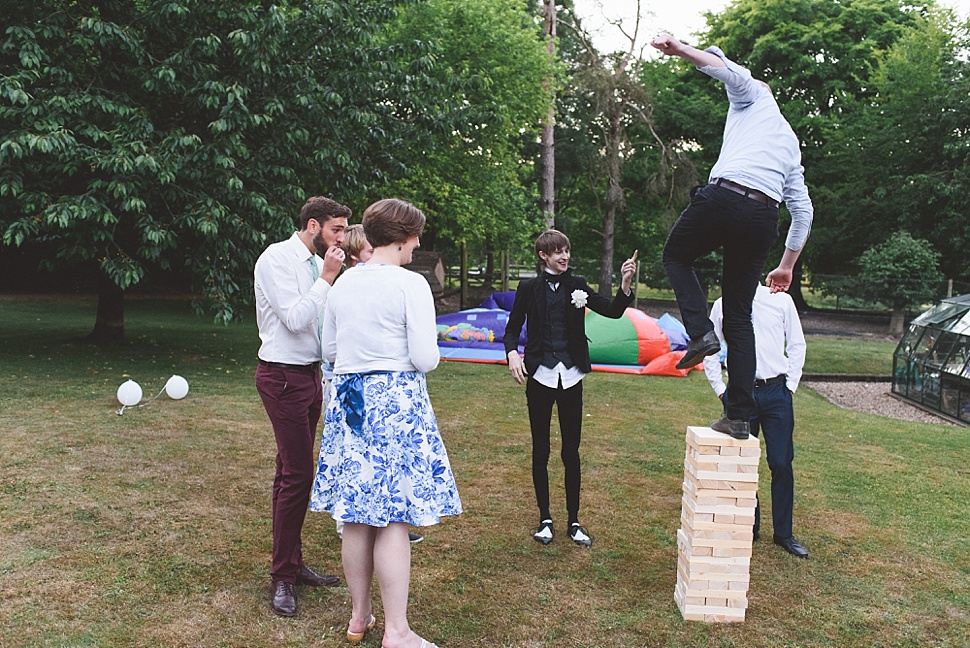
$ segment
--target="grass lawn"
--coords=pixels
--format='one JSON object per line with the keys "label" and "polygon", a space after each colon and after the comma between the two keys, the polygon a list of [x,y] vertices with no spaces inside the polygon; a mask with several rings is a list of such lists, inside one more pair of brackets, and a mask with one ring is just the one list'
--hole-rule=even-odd
{"label": "grass lawn", "polygon": [[[970,439],[966,428],[897,421],[839,409],[806,388],[797,393],[795,534],[811,552],[810,560],[798,561],[770,543],[770,503],[764,498],[765,537],[754,546],[747,618],[743,625],[683,622],[674,601],[685,426],[704,424],[719,414],[719,405],[700,371],[685,379],[594,374],[587,379],[582,519],[596,542],[589,551],[573,546],[561,533],[565,519],[561,465],[554,451],[549,472],[558,539],[545,549],[529,537],[537,517],[531,486],[530,445],[524,392],[501,366],[445,363],[429,375],[430,390],[467,512],[424,530],[426,541],[414,547],[410,617],[416,631],[446,647],[593,647],[970,646],[970,470]],[[252,381],[258,341],[253,323],[221,327],[189,315],[181,302],[130,301],[127,344],[111,349],[77,342],[93,325],[94,302],[0,297],[0,646],[343,646],[350,605],[347,589],[300,590],[298,618],[280,620],[269,610],[270,499],[275,443]],[[304,552],[312,567],[340,573],[340,547],[330,519],[310,512],[304,532]],[[162,396],[149,406],[117,413],[116,388],[130,375],[151,399],[174,372],[187,378],[191,393],[181,402]],[[380,646],[380,624],[361,646]],[[768,493],[769,476],[762,462],[761,489]],[[832,348],[857,344],[826,338]],[[892,364],[874,348],[874,363]],[[820,340],[809,338],[809,362]]]}

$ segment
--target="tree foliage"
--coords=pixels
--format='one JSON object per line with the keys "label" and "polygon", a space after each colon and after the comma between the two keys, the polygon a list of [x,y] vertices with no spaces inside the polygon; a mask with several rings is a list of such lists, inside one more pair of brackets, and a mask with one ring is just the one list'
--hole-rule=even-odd
{"label": "tree foliage", "polygon": [[5,245],[45,243],[56,251],[48,265],[96,263],[115,289],[126,289],[140,282],[150,268],[185,267],[219,319],[231,319],[249,297],[254,258],[267,243],[293,230],[295,214],[305,195],[323,191],[339,197],[400,171],[394,138],[422,112],[423,74],[432,64],[419,40],[390,45],[377,39],[385,25],[395,19],[401,2],[372,1],[342,2],[291,1],[278,4],[216,0],[180,0],[131,3],[118,0],[83,0],[67,3],[50,0],[22,4],[2,18],[7,27],[0,43],[0,209]]}
{"label": "tree foliage", "polygon": [[933,300],[938,293],[937,283],[944,279],[939,270],[939,254],[927,240],[913,238],[907,231],[901,230],[894,233],[884,242],[866,250],[859,259],[861,274],[857,283],[857,291],[862,297],[881,302],[893,309],[894,316],[892,324],[893,334],[902,334],[903,316],[906,310],[914,308]]}
{"label": "tree foliage", "polygon": [[429,39],[435,66],[425,72],[441,90],[434,99],[441,118],[449,125],[399,154],[408,167],[408,174],[391,184],[392,190],[424,207],[429,217],[425,242],[446,253],[465,243],[473,253],[484,254],[510,246],[525,247],[541,224],[536,186],[527,182],[534,168],[534,158],[523,153],[536,139],[551,102],[545,84],[558,73],[545,50],[541,29],[533,19],[524,0],[477,0],[473,1],[429,0],[404,11],[392,38],[401,42],[416,39]]}
{"label": "tree foliage", "polygon": [[965,27],[955,23],[951,12],[937,9],[932,2],[906,3],[899,0],[739,0],[717,15],[708,15],[709,28],[703,40],[716,44],[771,85],[782,110],[803,142],[803,161],[817,215],[813,233],[803,257],[815,273],[849,273],[862,251],[881,241],[887,230],[905,228],[933,242],[943,253],[943,267],[955,276],[968,276],[966,255],[957,252],[970,241],[965,208],[953,199],[966,190],[967,148],[967,72]]}
{"label": "tree foliage", "polygon": [[670,133],[660,136],[655,126],[656,94],[668,79],[654,83],[658,75],[650,74],[668,68],[659,67],[644,55],[645,40],[641,40],[639,23],[623,25],[627,40],[625,50],[604,55],[596,50],[580,19],[572,11],[565,11],[566,27],[560,30],[563,57],[570,77],[559,98],[559,122],[557,134],[557,221],[561,229],[575,234],[572,241],[575,264],[589,275],[598,276],[599,291],[610,293],[617,255],[623,260],[636,249],[647,263],[657,258],[669,225],[671,204],[686,200],[685,178],[693,179],[689,161]]}
{"label": "tree foliage", "polygon": [[[871,78],[872,96],[849,109],[840,128],[831,128],[819,179],[826,184],[819,204],[829,216],[813,258],[816,265],[830,272],[845,269],[847,260],[855,259],[866,249],[879,242],[885,230],[905,229],[932,242],[934,247],[942,252],[942,267],[950,277],[970,277],[970,261],[965,253],[970,237],[970,221],[965,200],[970,170],[970,109],[965,102],[970,90],[967,60],[959,56],[958,31],[943,12],[919,20],[874,62]],[[878,228],[871,227],[874,221],[882,225]]]}

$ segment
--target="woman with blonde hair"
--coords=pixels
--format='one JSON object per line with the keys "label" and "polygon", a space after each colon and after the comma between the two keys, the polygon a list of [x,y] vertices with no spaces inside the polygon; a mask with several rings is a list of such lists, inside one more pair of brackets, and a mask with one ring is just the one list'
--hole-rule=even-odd
{"label": "woman with blonde hair", "polygon": [[346,635],[349,641],[357,644],[376,623],[371,600],[371,586],[375,573],[380,586],[384,615],[383,648],[426,648],[434,646],[411,631],[406,617],[411,566],[407,525],[426,526],[437,524],[442,516],[458,515],[462,510],[454,478],[428,395],[425,374],[439,364],[434,305],[429,285],[422,276],[400,267],[409,263],[426,220],[423,213],[412,204],[396,199],[385,199],[371,205],[363,214],[363,232],[375,250],[368,262],[347,270],[329,293],[323,328],[323,353],[335,366],[310,509],[330,512],[334,519],[343,522],[342,551],[344,571],[354,606]]}

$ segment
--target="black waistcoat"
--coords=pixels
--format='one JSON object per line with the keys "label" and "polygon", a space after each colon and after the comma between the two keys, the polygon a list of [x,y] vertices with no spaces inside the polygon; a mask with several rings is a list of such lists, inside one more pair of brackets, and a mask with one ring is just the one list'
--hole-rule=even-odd
{"label": "black waistcoat", "polygon": [[572,368],[574,364],[568,350],[568,342],[565,312],[566,292],[561,282],[558,289],[554,291],[547,285],[544,290],[547,306],[546,330],[543,339],[543,351],[541,365],[550,368],[554,367],[561,361],[566,368]]}

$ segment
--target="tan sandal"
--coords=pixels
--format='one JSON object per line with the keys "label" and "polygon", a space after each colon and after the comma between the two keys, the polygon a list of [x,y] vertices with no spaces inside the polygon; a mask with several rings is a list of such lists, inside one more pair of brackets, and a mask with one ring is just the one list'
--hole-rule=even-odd
{"label": "tan sandal", "polygon": [[346,635],[348,642],[355,644],[360,643],[363,639],[367,631],[373,629],[376,625],[376,619],[372,613],[369,621],[364,630],[358,633],[352,631],[348,628]]}

